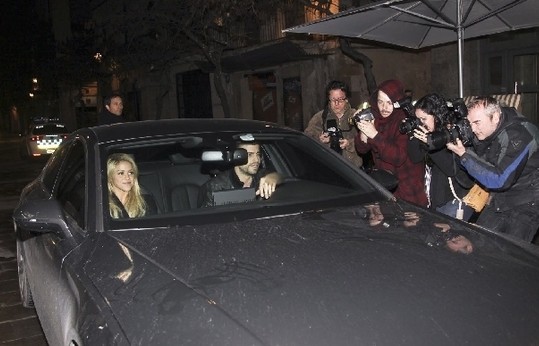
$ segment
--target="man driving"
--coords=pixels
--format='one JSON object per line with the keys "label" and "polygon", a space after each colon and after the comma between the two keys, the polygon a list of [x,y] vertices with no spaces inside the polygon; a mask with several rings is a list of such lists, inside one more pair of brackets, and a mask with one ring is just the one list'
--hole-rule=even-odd
{"label": "man driving", "polygon": [[201,207],[214,206],[215,204],[213,193],[218,191],[247,188],[255,188],[256,196],[266,199],[270,198],[277,186],[282,180],[281,174],[274,172],[268,172],[264,169],[260,169],[262,158],[262,153],[259,143],[250,142],[248,143],[242,143],[238,144],[238,148],[242,148],[247,151],[248,159],[247,163],[222,172],[205,183],[201,188],[199,196],[199,204]]}

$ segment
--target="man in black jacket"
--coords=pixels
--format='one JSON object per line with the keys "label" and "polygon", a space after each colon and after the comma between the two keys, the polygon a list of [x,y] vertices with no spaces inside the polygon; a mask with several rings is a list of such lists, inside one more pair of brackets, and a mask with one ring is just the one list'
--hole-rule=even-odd
{"label": "man in black jacket", "polygon": [[475,137],[473,148],[463,146],[459,139],[456,144],[450,142],[446,146],[459,156],[461,164],[476,181],[491,194],[489,202],[478,218],[477,223],[492,230],[501,232],[529,242],[533,240],[539,224],[539,155],[538,147],[539,141],[539,131],[535,125],[528,121],[513,108],[502,108],[493,97],[476,97],[467,104],[468,112],[467,116]]}
{"label": "man in black jacket", "polygon": [[253,187],[256,191],[256,195],[267,200],[272,195],[276,187],[282,180],[280,174],[273,172],[269,173],[265,170],[260,168],[262,157],[259,143],[249,143],[247,142],[238,144],[238,148],[242,148],[246,150],[248,155],[248,161],[245,165],[236,166],[232,169],[222,172],[207,182],[201,187],[199,205],[205,207],[215,205],[213,196],[213,192],[225,190],[248,188]]}
{"label": "man in black jacket", "polygon": [[99,125],[105,125],[117,123],[121,123],[125,121],[122,115],[123,111],[123,101],[121,95],[117,94],[112,94],[104,99],[104,104],[105,108],[99,116]]}

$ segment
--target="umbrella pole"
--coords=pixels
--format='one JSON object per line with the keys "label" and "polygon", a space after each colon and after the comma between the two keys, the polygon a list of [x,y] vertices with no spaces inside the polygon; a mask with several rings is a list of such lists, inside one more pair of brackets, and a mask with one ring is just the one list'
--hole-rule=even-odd
{"label": "umbrella pole", "polygon": [[463,65],[463,46],[462,37],[461,39],[462,34],[461,29],[459,29],[458,34],[459,38],[458,39],[458,66],[459,86],[459,97],[462,98],[463,96],[463,68],[462,63]]}
{"label": "umbrella pole", "polygon": [[463,40],[463,32],[464,30],[462,26],[462,0],[457,0],[457,33],[458,41],[457,39],[458,47],[458,67],[459,89],[459,97],[463,99]]}

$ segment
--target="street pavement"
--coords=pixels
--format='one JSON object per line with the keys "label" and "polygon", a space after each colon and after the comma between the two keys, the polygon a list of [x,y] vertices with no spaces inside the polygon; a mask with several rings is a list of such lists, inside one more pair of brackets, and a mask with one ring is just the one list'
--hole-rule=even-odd
{"label": "street pavement", "polygon": [[38,319],[34,309],[27,309],[22,306],[19,293],[16,256],[16,245],[11,216],[19,195],[23,187],[38,174],[44,163],[43,161],[31,162],[20,159],[18,150],[19,136],[0,134],[0,183],[0,345],[47,345]]}

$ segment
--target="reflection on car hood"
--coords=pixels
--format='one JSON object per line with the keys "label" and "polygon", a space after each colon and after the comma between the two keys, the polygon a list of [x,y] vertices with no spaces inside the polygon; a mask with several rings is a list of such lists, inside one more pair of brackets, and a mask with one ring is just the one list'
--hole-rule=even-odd
{"label": "reflection on car hood", "polygon": [[[469,228],[466,224],[443,218],[438,219],[408,205],[404,211],[394,203],[336,210],[331,209],[306,214],[214,225],[173,227],[169,229],[111,232],[101,235],[92,258],[84,268],[112,309],[131,343],[142,344],[303,345],[483,344],[530,344],[539,341],[539,311],[539,261],[537,255],[501,238]],[[455,253],[451,241],[459,243],[466,249]]]}

